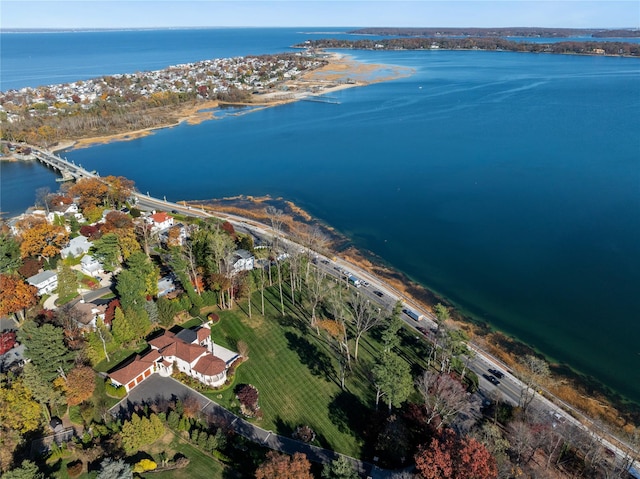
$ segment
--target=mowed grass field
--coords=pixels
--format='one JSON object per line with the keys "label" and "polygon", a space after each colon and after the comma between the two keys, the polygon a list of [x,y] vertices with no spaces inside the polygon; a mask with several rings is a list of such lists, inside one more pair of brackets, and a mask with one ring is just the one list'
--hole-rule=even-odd
{"label": "mowed grass field", "polygon": [[[352,371],[347,374],[345,390],[340,388],[340,368],[339,357],[332,343],[322,330],[319,335],[309,325],[309,316],[304,307],[292,306],[289,300],[285,300],[285,316],[281,314],[277,288],[265,292],[265,316],[260,315],[260,293],[254,294],[252,304],[252,318],[248,318],[248,309],[245,301],[233,310],[220,312],[221,321],[211,329],[214,342],[236,351],[238,341],[244,341],[249,347],[249,360],[237,367],[234,385],[222,392],[208,394],[213,400],[238,413],[238,405],[233,391],[235,386],[246,383],[253,384],[259,390],[259,403],[264,418],[251,421],[267,430],[289,436],[297,426],[305,425],[311,427],[317,434],[316,444],[355,457],[361,457],[364,443],[363,433],[366,428],[374,407],[375,395],[369,372],[381,348],[373,333],[361,339],[358,364],[352,361]],[[421,361],[419,355],[414,352],[407,358],[410,362]],[[353,341],[349,342],[353,352]]]}

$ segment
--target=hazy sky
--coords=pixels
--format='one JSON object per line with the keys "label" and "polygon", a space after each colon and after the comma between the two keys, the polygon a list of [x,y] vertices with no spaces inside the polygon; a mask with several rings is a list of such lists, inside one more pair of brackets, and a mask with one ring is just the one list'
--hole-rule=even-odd
{"label": "hazy sky", "polygon": [[369,0],[290,0],[256,0],[252,1],[236,0],[139,0],[135,1],[121,0],[0,0],[0,28],[107,28],[174,27],[292,26],[309,27],[372,26],[424,27],[457,26],[495,27],[506,26],[573,27],[615,28],[620,27],[640,28],[640,0],[606,0],[594,1],[572,0],[415,0],[411,1]]}

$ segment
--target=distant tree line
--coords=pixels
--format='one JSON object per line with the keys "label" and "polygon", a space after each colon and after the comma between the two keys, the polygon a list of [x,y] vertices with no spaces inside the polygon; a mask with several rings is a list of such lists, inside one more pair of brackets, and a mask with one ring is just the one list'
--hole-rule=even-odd
{"label": "distant tree line", "polygon": [[604,29],[547,28],[535,27],[512,27],[490,28],[471,28],[467,27],[453,28],[408,28],[376,27],[374,28],[365,28],[354,30],[347,33],[356,34],[406,36],[463,36],[486,37],[530,37],[553,38],[580,37],[588,36],[598,38],[640,37],[640,30],[634,29],[618,29],[614,30]]}

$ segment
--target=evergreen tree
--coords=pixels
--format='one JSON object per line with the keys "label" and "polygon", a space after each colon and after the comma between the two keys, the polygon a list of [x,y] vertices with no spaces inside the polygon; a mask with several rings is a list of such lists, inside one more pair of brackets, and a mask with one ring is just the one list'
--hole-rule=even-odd
{"label": "evergreen tree", "polygon": [[123,459],[116,460],[109,458],[107,458],[102,461],[100,471],[97,476],[97,479],[132,479],[133,475],[131,466],[125,463]]}
{"label": "evergreen tree", "polygon": [[142,251],[137,251],[130,255],[126,262],[127,269],[142,279],[145,285],[144,296],[156,296],[158,293],[158,288],[159,270]]}
{"label": "evergreen tree", "polygon": [[204,447],[204,448],[207,452],[211,453],[219,447],[217,432],[215,433],[217,434],[212,434],[208,435],[206,443]]}
{"label": "evergreen tree", "polygon": [[38,326],[33,320],[26,321],[18,333],[18,339],[20,343],[24,344],[25,350],[24,356],[30,360],[45,381],[52,381],[57,377],[68,372],[71,368],[75,357],[75,353],[67,349],[64,343],[62,327],[60,328],[48,323]]}
{"label": "evergreen tree", "polygon": [[139,276],[135,271],[125,269],[118,274],[116,280],[116,288],[123,310],[127,311],[134,310],[143,310],[146,299],[146,288],[145,279],[143,276]]}
{"label": "evergreen tree", "polygon": [[168,327],[172,325],[175,317],[178,313],[180,309],[180,303],[176,300],[170,300],[164,297],[158,299],[156,304],[158,311],[158,319],[159,323],[163,326]]}
{"label": "evergreen tree", "polygon": [[179,414],[175,411],[171,411],[168,416],[167,419],[167,423],[170,428],[174,430],[177,430],[180,422],[180,418]]}
{"label": "evergreen tree", "polygon": [[393,353],[385,353],[381,357],[378,363],[374,366],[373,371],[374,383],[376,387],[376,408],[379,400],[382,395],[386,396],[389,412],[393,406],[398,407],[406,400],[413,390],[413,381],[409,364],[399,356]]}
{"label": "evergreen tree", "polygon": [[153,300],[149,300],[144,303],[144,308],[151,323],[157,323],[159,320],[159,310],[157,304]]}
{"label": "evergreen tree", "polygon": [[5,234],[0,234],[0,273],[11,273],[17,270],[22,265],[19,242],[11,235]]}
{"label": "evergreen tree", "polygon": [[59,265],[58,274],[58,284],[57,293],[60,299],[64,301],[69,301],[78,295],[78,282],[76,274],[68,265],[63,263]]}
{"label": "evergreen tree", "polygon": [[116,308],[115,312],[115,316],[112,323],[112,333],[115,340],[122,344],[127,343],[131,341],[135,338],[135,331],[128,318],[124,313],[121,308]]}
{"label": "evergreen tree", "polygon": [[121,252],[117,235],[113,233],[107,233],[98,240],[94,241],[90,253],[101,262],[105,271],[112,272],[116,270],[120,264]]}
{"label": "evergreen tree", "polygon": [[40,472],[36,464],[29,460],[24,460],[20,467],[7,472],[2,475],[3,479],[44,479],[44,474]]}
{"label": "evergreen tree", "polygon": [[344,456],[340,456],[330,463],[324,465],[322,473],[322,479],[358,479],[359,476],[354,469],[353,464]]}

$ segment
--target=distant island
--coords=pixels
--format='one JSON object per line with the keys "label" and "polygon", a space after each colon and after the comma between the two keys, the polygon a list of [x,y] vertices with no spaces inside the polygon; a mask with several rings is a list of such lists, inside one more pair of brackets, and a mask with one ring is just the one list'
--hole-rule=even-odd
{"label": "distant island", "polygon": [[365,28],[349,31],[348,34],[376,35],[385,36],[389,35],[400,36],[450,37],[455,36],[492,37],[515,37],[548,38],[587,37],[598,38],[640,38],[640,29],[585,29],[563,28],[517,27],[481,28],[454,27],[422,28],[408,28],[376,27],[374,28]]}
{"label": "distant island", "polygon": [[[601,41],[594,38],[615,38],[608,35],[624,37],[638,37],[640,32],[635,30],[621,30],[597,31],[565,29],[487,29],[465,28],[436,29],[400,28],[369,28],[348,32],[352,34],[389,36],[393,38],[352,40],[344,39],[329,39],[309,40],[295,46],[301,48],[380,50],[474,50],[564,54],[624,56],[629,57],[640,57],[640,44],[620,41]],[[510,40],[506,37],[549,38],[564,38],[573,36],[588,36],[595,39],[587,41],[550,41],[526,42]]]}

